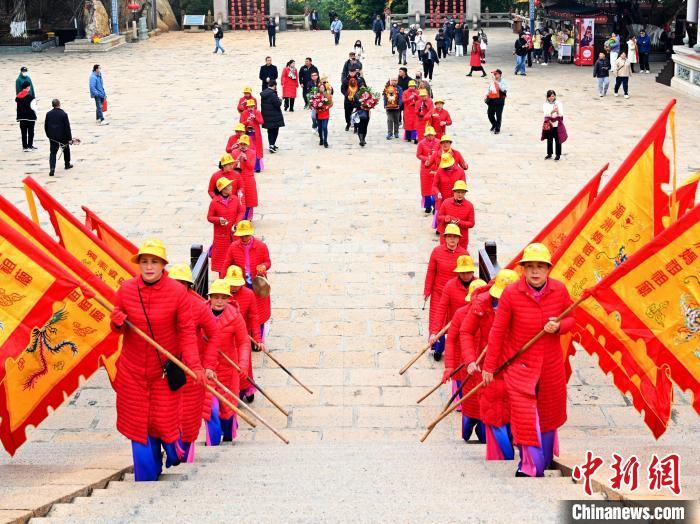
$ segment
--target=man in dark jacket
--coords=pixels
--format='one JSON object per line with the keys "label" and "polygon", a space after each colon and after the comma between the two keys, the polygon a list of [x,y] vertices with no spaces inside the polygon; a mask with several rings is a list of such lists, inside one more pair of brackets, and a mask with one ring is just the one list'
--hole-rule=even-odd
{"label": "man in dark jacket", "polygon": [[281,110],[282,102],[277,93],[277,82],[273,80],[269,82],[268,87],[261,92],[260,97],[260,109],[264,122],[262,125],[263,128],[267,129],[269,148],[270,153],[275,153],[278,149],[276,142],[280,127],[285,126],[284,118]]}
{"label": "man in dark jacket", "polygon": [[381,39],[384,26],[380,15],[377,15],[372,24],[372,29],[375,35],[375,40],[374,42],[375,46],[381,46]]}
{"label": "man in dark jacket", "polygon": [[63,149],[64,161],[66,170],[70,169],[74,166],[70,163],[70,145],[73,140],[68,115],[62,110],[58,99],[54,99],[52,102],[53,109],[47,113],[45,120],[45,131],[46,135],[50,141],[50,171],[49,176],[54,176],[56,161],[56,155],[60,147]]}
{"label": "man in dark jacket", "polygon": [[398,75],[398,84],[401,88],[403,92],[408,89],[408,85],[409,81],[414,80],[408,75],[406,67],[400,67]]}
{"label": "man in dark jacket", "polygon": [[34,108],[36,107],[35,98],[31,93],[31,83],[26,79],[20,86],[20,90],[15,98],[16,104],[16,118],[19,123],[21,132],[22,142],[24,152],[30,152],[37,149],[33,145],[34,133],[34,129],[37,118]]}
{"label": "man in dark jacket", "polygon": [[264,91],[268,86],[270,81],[276,81],[278,77],[278,71],[276,66],[272,64],[272,60],[270,56],[265,57],[265,65],[261,66],[259,74],[259,78],[262,83],[262,90]]}
{"label": "man in dark jacket", "polygon": [[399,59],[398,63],[400,64],[407,65],[406,57],[407,53],[408,43],[408,38],[402,26],[397,33],[394,38],[394,45],[398,51]]}
{"label": "man in dark jacket", "polygon": [[514,45],[514,50],[513,54],[516,58],[516,62],[514,74],[518,76],[519,72],[522,76],[526,76],[526,57],[528,53],[528,46],[527,41],[524,37],[524,33],[520,33],[520,34]]}
{"label": "man in dark jacket", "polygon": [[345,63],[341,75],[341,83],[344,82],[348,75],[349,70],[352,68],[357,71],[358,76],[361,76],[362,68],[362,64],[357,58],[355,52],[350,52],[348,60],[347,59]]}
{"label": "man in dark jacket", "polygon": [[299,73],[299,82],[302,87],[304,103],[306,108],[308,107],[308,103],[307,96],[309,89],[307,85],[311,79],[312,72],[317,74],[315,75],[319,75],[319,72],[316,66],[312,64],[312,60],[309,56],[305,60],[305,64],[300,68]]}
{"label": "man in dark jacket", "polygon": [[639,53],[640,73],[650,74],[649,63],[649,57],[651,50],[651,41],[649,35],[647,35],[645,30],[641,29],[637,38],[637,45]]}
{"label": "man in dark jacket", "polygon": [[594,63],[593,76],[597,79],[598,85],[599,98],[605,96],[609,87],[609,74],[611,67],[610,61],[609,61],[605,52],[600,52],[598,60]]}
{"label": "man in dark jacket", "polygon": [[[343,94],[345,118],[346,124],[345,130],[348,131],[351,123],[351,115],[353,111],[355,100],[355,95],[361,87],[367,86],[364,80],[362,77],[357,75],[357,70],[353,68],[349,69],[348,77],[343,82],[341,86],[341,93]],[[357,133],[357,127],[355,124],[354,128],[354,132]]]}

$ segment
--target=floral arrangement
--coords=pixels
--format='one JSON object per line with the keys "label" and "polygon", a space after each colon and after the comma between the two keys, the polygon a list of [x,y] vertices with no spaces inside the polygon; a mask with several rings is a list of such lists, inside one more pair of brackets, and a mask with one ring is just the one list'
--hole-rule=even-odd
{"label": "floral arrangement", "polygon": [[328,95],[317,90],[310,98],[310,107],[315,110],[319,110],[324,108],[330,106],[331,100]]}
{"label": "floral arrangement", "polygon": [[375,93],[370,89],[366,87],[362,87],[359,91],[359,101],[360,105],[363,110],[368,111],[374,108],[378,104],[379,98],[377,93]]}

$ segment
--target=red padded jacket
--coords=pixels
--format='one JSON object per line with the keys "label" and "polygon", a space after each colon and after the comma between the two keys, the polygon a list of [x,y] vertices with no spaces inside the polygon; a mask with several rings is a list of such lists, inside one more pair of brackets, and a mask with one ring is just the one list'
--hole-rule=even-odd
{"label": "red padded jacket", "polygon": [[[256,267],[261,264],[265,266],[265,270],[262,275],[266,275],[271,266],[269,251],[265,243],[255,237],[250,240],[254,244],[250,247],[248,267],[245,263],[245,248],[240,239],[235,240],[230,246],[226,254],[224,261],[223,268],[219,270],[220,278],[224,278],[226,269],[232,265],[236,265],[242,268],[245,274],[250,275],[253,279],[257,274]],[[269,296],[265,298],[256,296],[259,323],[263,324],[268,321],[271,315],[271,300]]]}

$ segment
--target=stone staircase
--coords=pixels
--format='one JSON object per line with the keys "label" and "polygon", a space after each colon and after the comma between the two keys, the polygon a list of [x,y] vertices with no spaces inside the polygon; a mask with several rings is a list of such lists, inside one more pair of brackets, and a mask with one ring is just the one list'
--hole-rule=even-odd
{"label": "stone staircase", "polygon": [[[504,507],[504,500],[520,501],[518,508],[518,522],[561,522],[556,503],[560,500],[586,498],[582,487],[554,470],[544,479],[513,478],[515,462],[484,462],[482,445],[457,442],[432,444],[404,443],[341,443],[325,442],[285,446],[271,443],[237,442],[215,448],[197,447],[197,463],[168,470],[157,483],[135,483],[132,475],[109,483],[106,489],[94,490],[90,496],[75,498],[71,503],[55,504],[45,518],[34,518],[30,522],[38,524],[113,522],[221,521],[226,518],[268,522],[374,522],[406,519],[417,522],[504,521],[512,508]],[[591,499],[603,499],[597,492]]]}
{"label": "stone staircase", "polygon": [[655,78],[657,82],[667,86],[671,86],[671,80],[674,75],[674,64],[673,60],[669,60],[660,71]]}

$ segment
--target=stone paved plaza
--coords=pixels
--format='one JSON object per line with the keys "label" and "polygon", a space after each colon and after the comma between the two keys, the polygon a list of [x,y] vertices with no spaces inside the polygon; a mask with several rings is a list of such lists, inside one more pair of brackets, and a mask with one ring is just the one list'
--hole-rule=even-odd
{"label": "stone paved plaza", "polygon": [[[420,503],[409,496],[405,507],[393,504],[373,517],[369,503],[356,520],[431,520],[431,492],[444,488],[443,506],[459,493],[468,504],[503,482],[503,500],[473,515],[486,521],[500,521],[493,508],[518,505],[511,465],[482,465],[482,449],[459,440],[457,416],[439,425],[425,445],[416,445],[424,427],[448,398],[447,386],[418,408],[414,401],[440,378],[443,364],[426,357],[402,377],[397,371],[426,340],[427,311],[421,311],[424,272],[436,239],[420,206],[415,147],[399,141],[386,141],[384,112],[373,111],[366,148],[360,148],[354,135],[345,132],[340,95],[330,119],[329,149],[320,148],[306,111],[286,112],[277,155],[265,154],[265,171],[256,177],[261,204],[256,213],[256,229],[271,249],[273,313],[267,345],[315,391],[309,396],[266,358],[254,354],[258,382],[292,411],[287,421],[258,395],[253,405],[293,442],[282,451],[268,431],[244,429],[228,454],[238,482],[244,482],[247,466],[260,474],[262,466],[250,457],[267,457],[269,468],[302,466],[309,459],[311,472],[320,471],[314,450],[322,457],[337,457],[337,471],[348,471],[342,482],[313,488],[327,495],[305,511],[292,507],[294,519],[353,520],[345,511],[355,483],[356,496],[381,497],[367,482],[402,482],[415,470],[420,477],[406,481],[406,490],[416,490]],[[339,92],[341,67],[356,37],[365,43],[364,73],[368,83],[378,91],[398,67],[388,45],[373,47],[372,33],[346,31],[336,48],[329,33],[281,33],[270,54],[265,33],[228,32],[223,41],[227,54],[213,55],[211,34],[171,33],[103,55],[63,55],[60,51],[3,58],[0,67],[4,87],[0,109],[0,192],[26,210],[20,179],[31,174],[77,216],[85,204],[135,243],[154,235],[167,243],[171,262],[187,261],[191,243],[211,243],[211,225],[206,221],[208,181],[237,119],[235,106],[244,85],[259,91],[258,70],[268,52],[279,69],[292,57],[300,67],[308,54]],[[700,102],[656,83],[653,75],[634,75],[630,81],[630,99],[598,97],[591,69],[568,65],[534,66],[525,77],[513,77],[512,34],[506,29],[490,29],[488,69],[502,68],[510,85],[501,135],[490,135],[483,97],[486,79],[464,77],[469,58],[449,58],[436,67],[432,90],[445,100],[454,122],[451,133],[468,163],[469,198],[476,207],[476,225],[470,236],[472,255],[488,239],[498,243],[500,261],[505,264],[608,161],[608,179],[672,97],[678,98],[678,176],[683,178],[700,165],[697,143]],[[115,429],[115,397],[102,371],[30,434],[30,441],[12,458],[0,457],[0,521],[18,517],[118,472],[130,464],[130,445]],[[639,415],[584,351],[575,356],[569,390],[569,420],[561,432],[562,462],[582,462],[586,449],[640,455],[644,464],[651,452],[681,452],[685,495],[695,499],[700,493],[700,466],[695,456],[700,426],[686,394],[677,394],[670,428],[656,443]],[[82,144],[72,149],[75,169],[48,177],[48,146],[41,123],[53,97],[59,97]],[[36,153],[22,153],[11,86],[21,64],[29,66],[41,109]],[[539,141],[545,90],[555,89],[564,105],[569,137],[561,162],[544,161],[545,144]],[[94,62],[101,64],[110,107],[107,127],[96,126],[87,81]],[[267,502],[287,487],[274,481],[266,494],[246,493]],[[542,498],[542,520],[553,519],[554,501]],[[444,521],[462,520],[457,510],[439,509]],[[283,520],[284,507],[277,512],[256,515],[264,520]],[[574,497],[574,491],[564,489],[552,498]],[[409,58],[411,77],[418,60]],[[523,520],[537,521],[536,511]]]}

